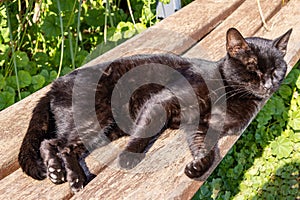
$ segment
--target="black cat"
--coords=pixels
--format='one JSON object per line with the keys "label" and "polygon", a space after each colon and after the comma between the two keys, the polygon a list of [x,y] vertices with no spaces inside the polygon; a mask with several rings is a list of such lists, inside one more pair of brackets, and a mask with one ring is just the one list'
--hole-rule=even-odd
{"label": "black cat", "polygon": [[257,112],[262,102],[268,99],[272,93],[278,89],[286,73],[287,65],[283,58],[286,52],[287,45],[292,29],[275,40],[253,37],[245,39],[236,29],[232,28],[227,31],[227,53],[226,57],[217,62],[194,59],[183,58],[179,56],[162,54],[154,55],[139,55],[123,58],[86,68],[81,68],[55,81],[50,91],[40,99],[34,111],[18,157],[20,165],[26,174],[36,179],[43,179],[47,176],[56,184],[68,181],[73,191],[78,191],[86,184],[87,180],[86,176],[78,161],[85,152],[106,144],[125,135],[130,135],[131,139],[124,150],[119,156],[119,163],[121,167],[130,169],[136,166],[145,156],[145,150],[156,137],[167,128],[176,129],[183,129],[187,134],[188,143],[194,159],[186,165],[185,172],[189,178],[198,178],[210,167],[214,159],[214,147],[219,137],[225,134],[234,134],[245,129]]}

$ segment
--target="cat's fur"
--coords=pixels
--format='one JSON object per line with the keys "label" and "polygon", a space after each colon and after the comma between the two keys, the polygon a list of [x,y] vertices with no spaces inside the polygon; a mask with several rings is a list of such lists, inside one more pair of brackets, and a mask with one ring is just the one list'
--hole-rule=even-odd
{"label": "cat's fur", "polygon": [[[145,149],[157,134],[168,128],[177,129],[183,124],[197,124],[197,129],[193,132],[187,133],[187,139],[194,159],[186,165],[185,174],[191,178],[200,177],[210,166],[214,159],[213,145],[209,147],[204,142],[208,129],[222,136],[226,133],[233,134],[242,131],[257,113],[260,103],[269,98],[272,93],[278,89],[286,73],[287,65],[283,58],[285,54],[291,30],[275,40],[271,40],[254,37],[244,39],[236,29],[232,28],[227,31],[227,56],[217,62],[212,62],[199,59],[189,59],[174,55],[139,55],[119,59],[87,68],[82,68],[56,80],[52,85],[51,90],[43,97],[39,101],[33,112],[29,127],[22,144],[19,155],[19,163],[25,173],[36,179],[43,179],[47,176],[56,184],[68,181],[74,191],[80,190],[86,183],[86,175],[77,161],[86,151],[106,144],[111,141],[126,135],[131,135],[131,139],[124,150],[119,156],[119,162],[122,167],[130,169],[137,165],[145,155]],[[125,105],[115,103],[116,108],[112,108],[111,103],[114,88],[120,78],[127,73],[141,66],[146,66],[152,74],[156,73],[162,80],[167,73],[156,66],[166,66],[178,72],[187,80],[195,95],[196,102],[193,106],[193,96],[183,79],[172,79],[164,80],[167,86],[154,83],[147,79],[147,73],[142,75],[146,84],[133,92],[129,102],[130,116],[135,120],[127,133],[120,129],[113,115]],[[221,101],[226,102],[226,110],[217,107],[216,112],[212,114],[212,107]],[[147,131],[156,128],[156,121],[163,125],[157,133],[149,135]],[[214,81],[223,83],[212,90],[207,85],[209,81],[213,85]],[[103,74],[93,86],[92,76],[101,73]],[[223,89],[227,95],[221,96],[217,91]],[[91,93],[95,94],[89,99],[83,99]],[[133,82],[142,77],[134,77],[129,81]],[[74,104],[74,98],[80,99]],[[193,130],[186,127],[185,131]],[[216,141],[209,141],[214,145]],[[91,115],[96,115],[96,120]]]}

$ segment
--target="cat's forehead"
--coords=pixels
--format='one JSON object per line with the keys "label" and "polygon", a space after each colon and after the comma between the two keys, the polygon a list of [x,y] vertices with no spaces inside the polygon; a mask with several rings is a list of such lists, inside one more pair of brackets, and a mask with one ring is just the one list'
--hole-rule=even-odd
{"label": "cat's forehead", "polygon": [[251,37],[249,38],[245,38],[246,41],[254,54],[262,59],[272,60],[275,59],[283,59],[283,57],[278,49],[274,47],[273,42],[273,40],[266,39],[257,37]]}
{"label": "cat's forehead", "polygon": [[272,47],[272,40],[267,39],[258,37],[247,37],[249,38],[245,38],[246,42],[249,44],[251,45],[249,46],[254,46],[259,48],[268,47],[268,48]]}

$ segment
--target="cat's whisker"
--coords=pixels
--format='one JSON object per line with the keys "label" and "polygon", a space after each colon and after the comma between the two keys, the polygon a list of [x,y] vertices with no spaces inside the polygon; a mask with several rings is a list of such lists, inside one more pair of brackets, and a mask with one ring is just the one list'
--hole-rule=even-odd
{"label": "cat's whisker", "polygon": [[229,85],[221,87],[220,87],[212,91],[215,92],[216,92],[223,89],[230,88],[232,86],[227,86]]}
{"label": "cat's whisker", "polygon": [[226,81],[226,79],[222,79],[224,78],[220,79],[213,79],[209,78],[209,79],[206,78],[203,80],[208,81]]}
{"label": "cat's whisker", "polygon": [[228,100],[233,97],[243,93],[245,91],[242,89],[238,89],[240,90],[234,90],[236,91],[232,92],[232,94],[225,99]]}
{"label": "cat's whisker", "polygon": [[[227,88],[232,88],[236,86],[240,86],[238,85],[226,85],[224,86],[223,86],[209,92],[211,93],[209,95],[212,99],[212,93],[217,96],[219,96],[218,94],[217,94],[219,90],[225,90],[224,93],[224,94],[229,93],[227,92],[226,91]],[[230,92],[234,92],[236,90],[234,89],[231,91]],[[225,95],[223,95],[219,97],[221,98]],[[217,100],[216,101],[217,103]]]}
{"label": "cat's whisker", "polygon": [[233,88],[231,89],[235,90],[235,87],[241,88],[244,86],[240,84],[231,84],[229,85],[225,85],[214,90],[212,91],[216,92],[216,91],[228,88]]}
{"label": "cat's whisker", "polygon": [[244,90],[240,96],[239,99],[240,97],[240,99],[248,96],[249,95],[250,95],[248,91],[246,90]]}
{"label": "cat's whisker", "polygon": [[214,104],[215,104],[219,101],[225,96],[227,97],[220,103],[223,103],[228,100],[234,96],[239,94],[243,92],[244,92],[243,88],[237,88],[239,89],[235,89],[231,91],[227,92],[222,95],[215,101],[214,100]]}

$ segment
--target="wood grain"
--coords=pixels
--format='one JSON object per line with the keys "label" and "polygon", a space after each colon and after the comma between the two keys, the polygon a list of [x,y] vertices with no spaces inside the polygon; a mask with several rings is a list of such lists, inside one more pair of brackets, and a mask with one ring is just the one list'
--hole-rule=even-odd
{"label": "wood grain", "polygon": [[[228,16],[231,12],[239,6],[244,0],[228,0],[220,2],[199,0],[193,2],[173,15],[147,30],[103,55],[85,65],[85,67],[127,55],[130,55],[138,53],[146,53],[171,52],[180,54],[196,43],[198,39],[202,37]],[[0,154],[1,158],[0,165],[0,179],[7,175],[18,168],[16,157],[23,137],[27,129],[31,114],[37,100],[47,92],[50,86],[48,86],[14,105],[0,112],[0,145]],[[198,10],[202,10],[211,14],[209,15],[204,15]],[[215,11],[210,10],[213,6]]]}
{"label": "wood grain", "polygon": [[[139,174],[123,171],[117,168],[116,163],[112,163],[110,167],[106,168],[80,193],[74,196],[72,199],[98,198],[118,199],[116,198],[127,199],[190,199],[198,189],[203,182],[190,180],[185,177],[182,172],[186,164],[191,158],[185,145],[184,136],[177,143],[173,141],[168,145],[175,145],[171,147],[172,152],[176,154],[177,161],[163,168],[163,172],[159,171],[155,171],[151,173],[146,173],[147,169],[144,169],[145,173]],[[242,6],[237,9],[234,13],[217,28],[200,42],[210,44],[212,48],[218,47],[223,42],[220,37],[212,38],[209,35],[216,36],[221,32],[226,32],[227,28],[231,26],[230,23],[240,22],[238,17],[247,10],[251,14],[254,9],[255,4],[250,1],[246,1]],[[237,133],[236,135],[223,138],[219,141],[218,145],[220,152],[220,156],[206,174],[203,178],[205,180],[208,175],[214,170],[217,165],[236,141],[242,133]],[[294,5],[289,3],[284,10],[280,10],[278,14],[274,17],[274,12],[278,11],[281,6],[280,1],[269,1],[267,2],[261,2],[264,9],[268,8],[268,13],[273,16],[272,21],[279,16],[286,16],[284,20],[290,21],[294,16],[288,14],[287,10],[291,10]],[[300,49],[298,44],[291,42],[287,55],[287,62],[291,65],[296,63],[288,58],[292,57],[294,61],[300,58],[293,53]],[[251,37],[261,26],[260,20],[248,18],[254,23],[252,28],[245,29],[244,33]],[[156,161],[150,162],[153,166],[160,162],[161,156],[151,152],[147,155]],[[277,28],[274,25],[273,30],[274,34],[281,35],[282,26]],[[300,35],[296,32],[292,37],[292,41],[300,40]],[[172,140],[176,135],[162,139],[166,143]],[[191,51],[195,52],[199,52],[199,47],[197,44]],[[289,25],[297,26],[298,22],[295,20]],[[269,8],[271,2],[273,3],[274,9]],[[220,56],[220,52],[216,52],[214,56]],[[260,36],[267,37],[269,36],[262,33]],[[114,185],[114,190],[111,192],[111,185]],[[258,14],[255,10],[252,14]],[[140,167],[146,164],[142,162]],[[185,55],[189,55],[188,51]],[[176,152],[180,152],[177,156]],[[298,11],[294,9],[295,13]],[[248,4],[246,7],[244,4]],[[123,183],[122,179],[125,179]]]}
{"label": "wood grain", "polygon": [[[138,170],[142,173],[136,173],[119,169],[114,159],[118,152],[112,152],[110,148],[106,149],[100,149],[92,153],[87,159],[88,165],[93,173],[97,174],[101,172],[82,192],[75,195],[72,199],[86,199],[90,198],[101,199],[177,199],[189,199],[199,187],[202,181],[192,181],[183,175],[183,169],[185,165],[191,158],[185,140],[184,136],[181,132],[171,131],[167,131],[154,145]],[[47,180],[43,181],[35,181],[29,178],[19,169],[1,180],[0,189],[0,199],[6,198],[21,199],[69,199],[72,195],[69,190],[68,184],[59,185],[59,186],[54,185]],[[299,7],[299,3],[292,1],[267,22],[275,23],[271,32],[266,32],[261,28],[255,35],[271,38],[277,37],[290,27],[294,29],[288,48],[288,53],[286,59],[291,67],[299,58],[300,42],[300,35],[298,22],[292,19],[299,19],[299,14],[295,8]],[[6,139],[8,149],[17,144],[22,138],[27,126],[30,115],[24,115],[23,110],[30,110],[27,105],[34,104],[41,94],[39,92],[16,104],[17,109],[7,109],[0,114],[0,121],[4,120],[11,121],[8,125],[15,123],[10,129],[6,129],[6,132],[2,132],[1,139]],[[227,28],[224,24],[231,26],[230,23],[234,23],[233,18],[229,17],[208,35],[213,38],[206,37],[201,41],[211,45],[216,48],[220,48],[220,43],[224,43],[224,39]],[[222,139],[219,144],[221,150],[221,157],[225,155],[227,151],[239,136]],[[126,139],[115,142],[114,144],[119,150],[126,143]],[[242,32],[248,36],[253,35],[256,30],[252,29]],[[191,51],[200,53],[202,49],[196,45]],[[11,161],[16,164],[16,153],[14,153],[7,158],[14,157]],[[212,37],[213,35],[223,31],[223,37]],[[220,51],[213,53],[216,57],[224,55]],[[242,11],[244,4],[231,15]],[[8,134],[15,130],[20,135]],[[214,168],[220,160],[218,160],[210,170]],[[17,169],[17,165],[10,165]],[[9,169],[4,176],[10,173]],[[43,94],[47,88],[40,92]],[[1,127],[6,124],[2,122]],[[20,117],[22,120],[18,124]],[[170,158],[166,162],[165,158]],[[9,115],[9,119],[5,118]],[[273,4],[277,6],[280,4]]]}
{"label": "wood grain", "polygon": [[[146,159],[134,170],[126,171],[118,167],[115,157],[126,142],[126,138],[116,141],[112,147],[104,147],[92,153],[86,160],[91,172],[99,175],[87,185],[83,191],[73,196],[69,189],[68,184],[54,185],[48,180],[42,181],[36,181],[23,174],[17,165],[16,158],[21,140],[26,131],[32,110],[36,102],[50,87],[46,87],[40,91],[21,101],[0,113],[0,154],[1,158],[0,165],[0,177],[4,179],[0,180],[0,199],[121,199],[190,199],[201,185],[203,181],[194,181],[187,178],[183,172],[185,165],[191,158],[185,139],[185,135],[179,131],[166,131],[153,146],[148,153]],[[294,28],[288,48],[286,59],[291,67],[300,59],[300,28],[297,20],[300,14],[297,9],[300,5],[300,1],[291,1],[281,9],[281,0],[260,1],[269,25],[273,24],[272,32],[265,32],[261,25],[256,5],[253,0],[248,0],[238,7],[242,1],[223,2],[228,12],[219,19],[225,20],[215,28],[220,21],[216,20],[204,35],[199,29],[205,30],[210,24],[205,17],[201,18],[204,22],[197,21],[202,13],[198,11],[203,9],[205,14],[210,11],[211,21],[217,18],[212,16],[224,13],[223,7],[213,6],[218,1],[208,1],[210,6],[220,8],[219,13],[204,6],[206,1],[196,1],[172,17],[165,20],[159,24],[91,62],[87,66],[106,60],[121,56],[144,52],[152,53],[170,51],[180,54],[184,52],[202,37],[201,42],[185,54],[185,56],[202,56],[203,44],[206,48],[205,52],[215,59],[222,57],[225,52],[225,34],[228,27],[234,26],[242,30],[243,35],[250,36],[254,35],[270,38],[274,38],[282,34],[290,27]],[[220,156],[224,156],[238,138],[238,136],[224,138],[219,142]],[[218,159],[203,179],[208,176],[222,159]],[[165,35],[169,28],[177,34]],[[172,36],[178,39],[173,41],[168,38]],[[239,17],[246,12],[248,14],[243,18]],[[188,23],[182,27],[177,24]],[[201,27],[201,23],[206,24]],[[156,40],[160,36],[164,37]],[[203,36],[208,33],[207,37]]]}
{"label": "wood grain", "polygon": [[263,36],[269,38],[276,38],[288,31],[291,27],[293,29],[288,45],[287,51],[287,55],[285,56],[285,60],[286,60],[289,66],[288,73],[300,58],[300,22],[299,24],[300,14],[299,10],[300,6],[300,1],[294,0],[296,1],[289,1],[287,5],[283,7],[281,11],[277,13],[276,14],[273,18],[268,21],[268,25],[272,28],[270,29],[272,30],[268,31],[266,29],[262,28],[256,32],[257,37],[258,36]]}
{"label": "wood grain", "polygon": [[[248,37],[252,36],[262,27],[262,23],[256,1],[251,0],[247,0],[236,10],[222,23],[202,40],[196,44],[194,48],[193,48],[183,55],[192,58],[198,58],[204,57],[210,60],[218,60],[225,56],[226,52],[225,43],[226,45],[226,32],[229,28],[234,27],[240,31],[244,37]],[[282,0],[269,0],[267,1],[261,1],[261,7],[267,22],[282,6]],[[205,54],[203,55],[199,55],[199,52]]]}
{"label": "wood grain", "polygon": [[[85,67],[109,60],[119,57],[139,53],[147,53],[170,52],[181,54],[197,42],[201,38],[214,28],[244,2],[244,0],[211,1],[201,0],[197,0],[163,21],[135,37],[85,65]],[[31,117],[31,113],[38,99],[42,96],[49,90],[50,86],[48,86],[8,108],[0,112],[0,154],[1,158],[0,165],[0,192],[0,199],[6,198],[21,199],[50,199],[67,199],[72,195],[69,190],[67,184],[56,186],[47,181],[35,181],[21,173],[17,163],[17,156],[22,139],[28,127],[28,124]],[[90,162],[91,171],[98,172],[102,170],[96,162]]]}

